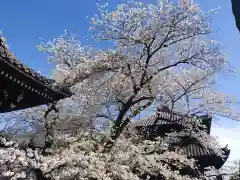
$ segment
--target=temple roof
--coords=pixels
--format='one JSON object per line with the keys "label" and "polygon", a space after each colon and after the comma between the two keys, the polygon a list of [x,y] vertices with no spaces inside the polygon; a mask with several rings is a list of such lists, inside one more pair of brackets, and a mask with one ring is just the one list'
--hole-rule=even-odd
{"label": "temple roof", "polygon": [[185,145],[183,148],[183,151],[190,157],[208,156],[210,156],[215,155],[213,151],[210,151],[202,147],[198,144],[187,144],[189,145]]}
{"label": "temple roof", "polygon": [[[217,168],[219,169],[224,164],[228,157],[230,152],[230,150],[225,148],[222,149],[225,155],[225,157],[221,157],[217,155],[216,154],[213,150],[205,148],[201,144],[189,137],[187,137],[185,142],[188,142],[181,145],[183,151],[188,157],[196,159],[200,162],[201,165],[205,167],[213,165]],[[191,117],[187,116],[184,116],[179,113],[171,113],[164,111],[159,111],[152,116],[135,121],[137,120],[131,122],[128,127],[129,128],[153,127],[154,125],[159,127],[160,132],[162,127],[166,127],[166,125],[182,125],[187,122],[191,122],[191,120],[196,120]],[[202,119],[204,124],[207,125],[207,131],[210,135],[211,121],[212,119],[206,116],[199,116],[201,117],[198,117]]]}
{"label": "temple roof", "polygon": [[[181,113],[171,113],[162,111],[158,111],[153,115],[149,117],[144,118],[139,120],[132,121],[129,125],[129,127],[139,127],[143,126],[148,127],[146,126],[161,125],[165,125],[170,124],[168,125],[175,124],[182,125],[187,122],[196,121],[192,117],[180,114]],[[211,125],[211,120],[212,119],[206,116],[202,116],[198,117],[201,118],[203,122],[207,127],[207,132],[210,133]]]}
{"label": "temple roof", "polygon": [[42,83],[49,86],[53,86],[52,85],[54,81],[55,80],[52,80],[40,75],[38,72],[36,72],[32,69],[21,63],[8,49],[6,45],[2,39],[1,37],[0,40],[0,54],[1,60],[5,60],[6,64],[7,63],[14,68],[14,67],[16,68],[23,73],[24,73],[29,76]]}
{"label": "temple roof", "polygon": [[70,96],[71,94],[68,92],[55,88],[54,81],[43,76],[23,64],[9,51],[2,38],[0,38],[0,79],[1,83],[0,88],[0,113],[23,109],[41,105],[50,103]]}
{"label": "temple roof", "polygon": [[193,158],[199,161],[199,165],[200,163],[202,167],[214,166],[216,169],[220,169],[226,161],[228,159],[230,152],[230,150],[226,148],[222,148],[223,153],[224,155],[223,157],[219,156],[213,151],[211,149],[207,149],[201,146],[200,144],[196,143],[191,143],[193,144],[189,144],[185,145],[182,147],[184,152],[189,158]]}
{"label": "temple roof", "polygon": [[[159,112],[161,113],[157,113],[149,117],[141,119],[142,120],[132,121],[131,125],[134,126],[150,126],[154,125],[155,120],[158,119],[158,122],[157,120],[156,125],[171,124],[176,122],[177,123],[182,124],[184,122],[185,118],[182,118],[178,115],[173,114],[172,117],[170,114],[163,112]],[[171,121],[169,121],[169,119],[171,116]]]}

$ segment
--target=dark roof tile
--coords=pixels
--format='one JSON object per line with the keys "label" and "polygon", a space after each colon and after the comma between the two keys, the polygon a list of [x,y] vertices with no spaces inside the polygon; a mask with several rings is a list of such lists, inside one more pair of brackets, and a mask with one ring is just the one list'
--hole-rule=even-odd
{"label": "dark roof tile", "polygon": [[34,71],[34,70],[28,67],[24,64],[20,63],[20,62],[8,49],[6,45],[2,39],[1,37],[0,40],[0,57],[2,57],[6,62],[11,64],[18,68],[21,71],[29,75],[39,81],[40,81],[45,84],[53,88],[53,83],[54,81],[45,77],[40,75],[39,73]]}
{"label": "dark roof tile", "polygon": [[[187,117],[185,116],[181,116],[177,114],[172,114],[165,112],[157,112],[157,113],[149,117],[141,119],[141,120],[132,121],[129,127],[135,127],[146,126],[150,126],[154,125],[155,120],[158,119],[157,124],[155,125],[172,124],[174,123],[179,124],[183,124],[186,120]],[[172,118],[171,119],[171,120],[168,119]]]}
{"label": "dark roof tile", "polygon": [[185,145],[183,148],[183,151],[190,157],[208,156],[210,156],[215,155],[213,151],[208,150],[205,148],[204,148],[197,144],[187,144],[189,145]]}

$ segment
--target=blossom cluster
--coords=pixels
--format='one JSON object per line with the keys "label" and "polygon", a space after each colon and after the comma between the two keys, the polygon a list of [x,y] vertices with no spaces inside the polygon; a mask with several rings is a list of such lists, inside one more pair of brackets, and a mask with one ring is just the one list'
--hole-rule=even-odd
{"label": "blossom cluster", "polygon": [[114,147],[109,151],[102,151],[101,146],[97,138],[94,140],[86,136],[79,141],[72,139],[72,143],[67,147],[54,150],[51,154],[43,154],[41,150],[28,148],[23,149],[13,142],[8,142],[3,138],[1,138],[0,159],[1,166],[0,171],[1,177],[9,177],[13,179],[21,178],[26,179],[38,179],[40,175],[44,178],[59,179],[75,178],[76,179],[102,179],[111,180],[115,179],[124,180],[134,179],[136,180],[147,179],[151,177],[160,177],[164,179],[174,179],[178,180],[183,179],[199,179],[203,178],[203,174],[198,177],[194,177],[192,174],[184,175],[180,173],[183,168],[187,168],[197,172],[197,166],[194,159],[190,159],[178,150],[169,150],[169,138],[159,137],[154,141],[144,140],[135,135],[129,136],[131,137],[122,136],[116,141]]}
{"label": "blossom cluster", "polygon": [[[238,115],[229,110],[229,106],[236,102],[227,95],[213,91],[212,86],[216,83],[215,74],[226,70],[227,59],[225,55],[222,51],[223,46],[219,42],[209,39],[208,34],[212,33],[211,24],[211,17],[215,14],[216,10],[206,12],[202,12],[196,4],[191,3],[191,8],[184,8],[167,0],[159,0],[157,4],[144,3],[140,2],[129,2],[117,5],[115,9],[110,11],[108,7],[108,3],[101,4],[97,4],[99,12],[90,19],[90,29],[93,34],[93,38],[103,41],[108,40],[114,43],[113,49],[99,50],[92,47],[82,45],[75,35],[66,33],[46,43],[42,43],[37,47],[41,51],[47,53],[50,61],[56,63],[56,68],[52,74],[57,83],[68,84],[76,95],[67,101],[78,107],[83,115],[91,119],[100,111],[107,108],[114,109],[115,114],[121,102],[126,102],[131,98],[137,102],[128,112],[135,116],[139,109],[144,109],[147,99],[151,105],[154,100],[173,107],[182,112],[187,112],[191,111],[198,112],[206,112],[225,116],[238,118]],[[148,97],[141,101],[137,101],[143,97]],[[112,112],[110,116],[115,116]]]}

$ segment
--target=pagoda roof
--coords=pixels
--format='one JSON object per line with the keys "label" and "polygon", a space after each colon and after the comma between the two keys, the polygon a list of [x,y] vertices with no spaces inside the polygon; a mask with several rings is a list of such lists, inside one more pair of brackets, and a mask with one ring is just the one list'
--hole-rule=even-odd
{"label": "pagoda roof", "polygon": [[[193,117],[177,113],[172,112],[172,113],[161,111],[159,111],[155,113],[155,114],[148,117],[137,120],[132,121],[129,125],[129,127],[147,127],[156,125],[160,126],[165,125],[171,125],[175,124],[179,125],[183,125],[187,122],[195,121],[195,119],[193,119]],[[203,124],[205,124],[207,128],[206,132],[207,131],[210,135],[211,124],[211,120],[212,121],[211,117],[203,116],[199,116],[196,118],[200,118],[203,120]]]}
{"label": "pagoda roof", "polygon": [[211,149],[207,149],[203,147],[198,143],[193,143],[185,145],[182,147],[184,152],[189,158],[193,158],[197,160],[202,167],[214,166],[216,169],[220,169],[227,160],[229,156],[230,152],[230,150],[226,148],[221,148],[221,149],[223,152],[224,156],[222,157],[218,155],[213,151]]}
{"label": "pagoda roof", "polygon": [[[223,151],[225,155],[226,156],[222,157],[218,156],[213,150],[205,148],[198,142],[196,140],[192,141],[192,137],[191,139],[190,136],[185,139],[188,139],[184,145],[180,145],[183,151],[189,158],[193,158],[198,160],[201,166],[205,167],[209,166],[213,166],[212,165],[218,169],[221,168],[227,159],[230,153],[230,150],[226,148],[222,148]],[[174,129],[174,125],[183,125],[188,120],[187,122],[191,122],[191,120],[196,120],[192,118],[192,117],[180,114],[181,113],[172,113],[164,111],[158,111],[153,115],[149,117],[138,120],[132,121],[128,126],[129,129],[134,128],[139,128],[146,127],[150,128],[154,126],[158,126],[159,127],[159,131],[161,131],[161,127],[172,125]],[[198,118],[204,119],[203,123],[207,125],[207,131],[210,135],[211,122],[212,120],[210,117],[204,116],[199,116]]]}
{"label": "pagoda roof", "polygon": [[207,156],[211,156],[216,154],[212,151],[207,150],[207,149],[202,147],[198,144],[187,144],[189,145],[185,145],[183,148],[183,151],[190,157],[194,157]]}
{"label": "pagoda roof", "polygon": [[[0,79],[1,83],[0,88],[0,113],[23,109],[41,105],[50,103],[70,96],[72,94],[68,92],[70,91],[65,91],[61,89],[57,89],[54,84],[54,81],[43,76],[36,72],[32,69],[21,63],[8,49],[2,38],[0,38]],[[21,102],[18,100],[21,99]]]}

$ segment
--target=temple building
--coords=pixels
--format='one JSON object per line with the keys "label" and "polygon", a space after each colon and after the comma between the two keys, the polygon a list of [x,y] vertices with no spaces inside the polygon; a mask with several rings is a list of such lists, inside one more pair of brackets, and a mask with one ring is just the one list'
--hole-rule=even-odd
{"label": "temple building", "polygon": [[15,57],[12,54],[8,49],[2,38],[0,36],[0,83],[1,81],[0,88],[0,113],[2,113],[29,108],[50,103],[54,102],[59,100],[70,96],[72,94],[68,90],[64,90],[64,88],[58,88],[54,85],[54,81],[46,78],[23,64]]}
{"label": "temple building", "polygon": [[[158,136],[165,136],[166,133],[175,132],[179,132],[185,128],[186,130],[186,120],[189,124],[192,120],[196,120],[189,116],[184,116],[179,113],[176,113],[168,111],[167,108],[159,108],[155,114],[149,117],[138,120],[133,121],[129,124],[128,128],[132,128],[136,129],[139,134],[143,136],[144,139],[153,139]],[[212,149],[204,147],[197,139],[193,137],[190,134],[179,138],[182,140],[175,145],[180,146],[183,151],[189,158],[193,158],[197,161],[200,172],[204,172],[206,167],[214,166],[216,169],[220,169],[229,157],[230,151],[227,147],[221,148],[225,156],[221,157],[215,153]],[[200,118],[202,126],[199,128],[207,132],[210,136],[210,133],[212,118],[205,116],[199,116],[196,118]]]}

